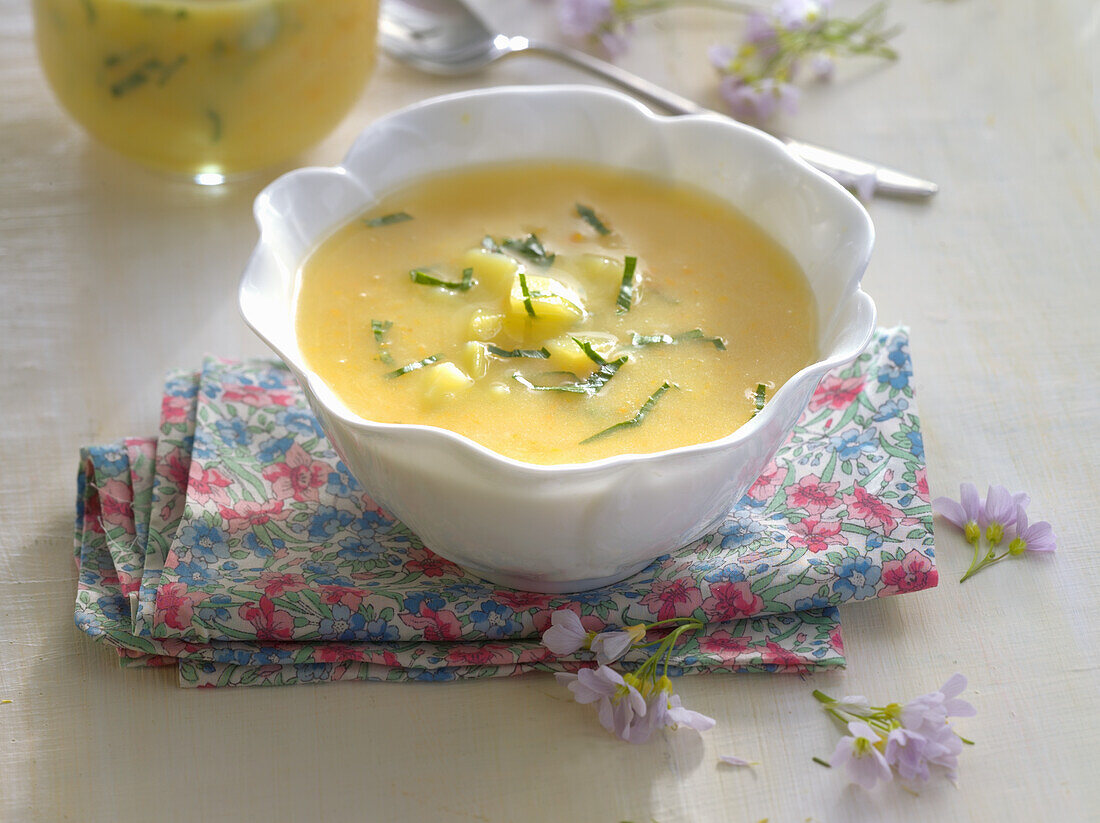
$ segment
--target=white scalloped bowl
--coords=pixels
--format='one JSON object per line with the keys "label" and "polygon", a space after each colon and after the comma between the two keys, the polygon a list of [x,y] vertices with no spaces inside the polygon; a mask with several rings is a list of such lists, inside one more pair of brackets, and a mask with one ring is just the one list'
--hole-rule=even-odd
{"label": "white scalloped bowl", "polygon": [[[839,185],[788,154],[777,139],[717,115],[670,118],[656,115],[622,94],[590,87],[549,86],[487,89],[430,100],[378,120],[361,134],[339,167],[298,169],[276,180],[257,197],[254,210],[261,236],[242,278],[238,299],[244,319],[292,369],[334,446],[367,493],[416,532],[427,547],[489,581],[544,593],[578,591],[615,582],[639,571],[659,555],[681,547],[713,530],[754,480],[790,432],[826,370],[853,360],[871,340],[875,317],[874,303],[859,287],[873,244],[873,226],[864,208]],[[356,415],[308,366],[295,337],[294,294],[296,274],[304,258],[330,233],[389,192],[412,180],[462,167],[526,160],[561,160],[597,164],[691,184],[717,195],[745,213],[797,258],[817,298],[820,360],[791,376],[756,417],[721,440],[649,454],[626,454],[583,464],[535,465],[502,456],[456,433],[430,426],[376,423]]]}

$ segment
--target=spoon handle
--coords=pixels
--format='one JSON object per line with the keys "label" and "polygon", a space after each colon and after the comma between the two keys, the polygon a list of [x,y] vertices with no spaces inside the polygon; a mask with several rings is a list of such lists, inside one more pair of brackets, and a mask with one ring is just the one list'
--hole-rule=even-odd
{"label": "spoon handle", "polygon": [[[782,135],[776,135],[791,153],[848,187],[863,191],[863,186],[870,184],[873,192],[888,196],[918,198],[929,197],[938,191],[938,184],[886,167]],[[573,65],[610,82],[648,103],[674,115],[721,114],[617,66],[578,50],[553,44],[531,41],[521,37],[511,37],[509,44],[510,54],[527,53],[549,57]]]}

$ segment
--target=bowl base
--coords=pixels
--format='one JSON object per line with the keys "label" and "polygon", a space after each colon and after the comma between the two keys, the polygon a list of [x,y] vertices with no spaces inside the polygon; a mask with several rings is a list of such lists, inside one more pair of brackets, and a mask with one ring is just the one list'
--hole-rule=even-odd
{"label": "bowl base", "polygon": [[638,573],[651,564],[653,560],[646,560],[623,568],[615,573],[604,577],[560,581],[525,575],[487,571],[469,566],[463,567],[466,571],[496,585],[523,591],[553,594],[569,594],[599,588],[619,582]]}

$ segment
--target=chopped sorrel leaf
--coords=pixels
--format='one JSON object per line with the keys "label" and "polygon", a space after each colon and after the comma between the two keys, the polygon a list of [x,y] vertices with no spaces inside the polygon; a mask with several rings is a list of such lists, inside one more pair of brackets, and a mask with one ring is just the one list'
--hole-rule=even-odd
{"label": "chopped sorrel leaf", "polygon": [[221,139],[223,128],[221,115],[215,109],[207,108],[206,115],[210,123],[211,135],[211,142],[217,142]]}
{"label": "chopped sorrel leaf", "polygon": [[554,372],[546,374],[562,374],[574,377],[572,382],[553,385],[542,385],[533,383],[518,373],[513,373],[513,378],[530,389],[540,391],[558,391],[593,396],[613,377],[620,367],[628,361],[628,357],[623,355],[612,361],[608,361],[592,348],[590,343],[573,338],[578,345],[592,361],[600,367],[582,380],[578,379],[575,374],[568,372]]}
{"label": "chopped sorrel leaf", "polygon": [[412,215],[402,211],[362,220],[364,224],[369,227],[380,227],[392,225],[398,223],[409,221],[413,219]]}
{"label": "chopped sorrel leaf", "polygon": [[524,306],[528,315],[533,318],[537,317],[532,301],[532,297],[525,274],[521,268],[518,272],[518,279],[523,297]]}
{"label": "chopped sorrel leaf", "polygon": [[553,252],[548,252],[543,244],[535,234],[531,233],[521,240],[511,239],[504,239],[499,246],[527,258],[536,264],[544,267],[552,265],[556,256]]}
{"label": "chopped sorrel leaf", "polygon": [[492,344],[487,344],[486,347],[489,352],[496,356],[506,358],[523,358],[546,359],[550,357],[550,351],[544,347],[533,350],[516,349],[510,350],[506,350]]}
{"label": "chopped sorrel leaf", "polygon": [[611,234],[611,230],[601,221],[592,208],[579,203],[576,203],[576,210],[579,216],[601,235],[604,236]]}
{"label": "chopped sorrel leaf", "polygon": [[491,236],[487,235],[481,240],[481,247],[486,250],[491,252],[498,253],[502,250],[500,247]]}
{"label": "chopped sorrel leaf", "polygon": [[384,374],[383,377],[389,379],[395,378],[417,370],[430,365],[439,360],[443,356],[440,354],[436,354],[418,361],[408,364],[391,372]]}
{"label": "chopped sorrel leaf", "polygon": [[383,321],[372,319],[371,324],[373,333],[376,343],[381,344],[384,336],[385,332],[389,330],[393,325],[392,321]]}
{"label": "chopped sorrel leaf", "polygon": [[644,403],[632,418],[608,427],[581,441],[582,445],[622,429],[636,426],[641,424],[645,418],[653,409],[663,394],[676,385],[665,381]]}
{"label": "chopped sorrel leaf", "polygon": [[467,291],[474,285],[473,276],[473,268],[465,268],[462,273],[462,280],[458,282],[443,280],[424,270],[414,269],[410,271],[410,277],[414,283],[443,288],[456,291]]}
{"label": "chopped sorrel leaf", "polygon": [[696,340],[714,345],[716,349],[726,350],[726,341],[720,337],[707,337],[700,328],[691,330],[674,336],[669,334],[659,333],[650,335],[632,334],[632,346],[643,346],[657,344],[663,344],[670,345],[682,342]]}
{"label": "chopped sorrel leaf", "polygon": [[637,260],[637,258],[632,256],[625,257],[624,270],[619,293],[617,300],[617,313],[623,313],[630,310],[633,298],[634,282],[634,276]]}
{"label": "chopped sorrel leaf", "polygon": [[371,325],[375,343],[380,349],[379,359],[386,365],[392,365],[394,361],[392,357],[384,347],[387,345],[384,340],[385,333],[393,326],[392,321],[383,321],[372,319]]}
{"label": "chopped sorrel leaf", "polygon": [[760,382],[756,387],[754,394],[754,409],[752,417],[757,415],[765,406],[765,401],[766,385]]}
{"label": "chopped sorrel leaf", "polygon": [[578,345],[588,358],[598,365],[606,365],[608,361],[597,352],[589,341],[583,340],[573,337],[573,341]]}

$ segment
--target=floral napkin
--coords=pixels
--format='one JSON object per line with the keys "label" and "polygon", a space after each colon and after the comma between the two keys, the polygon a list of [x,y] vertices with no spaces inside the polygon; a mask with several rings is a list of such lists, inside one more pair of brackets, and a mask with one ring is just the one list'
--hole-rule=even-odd
{"label": "floral napkin", "polygon": [[82,630],[117,647],[126,665],[176,664],[184,685],[248,685],[346,679],[451,679],[577,668],[585,657],[554,658],[537,641],[553,609],[572,608],[589,629],[692,615],[709,625],[676,649],[680,671],[798,670],[843,664],[836,605],[935,586],[930,512],[905,329],[881,331],[870,349],[849,367],[826,376],[790,439],[717,532],[657,561],[627,582],[576,595],[546,595],[496,588],[429,551],[410,531],[367,498],[331,449],[289,371],[267,360],[240,364],[210,359],[200,373],[170,377],[163,397],[161,435],[83,451],[76,542],[80,575],[76,620]]}

